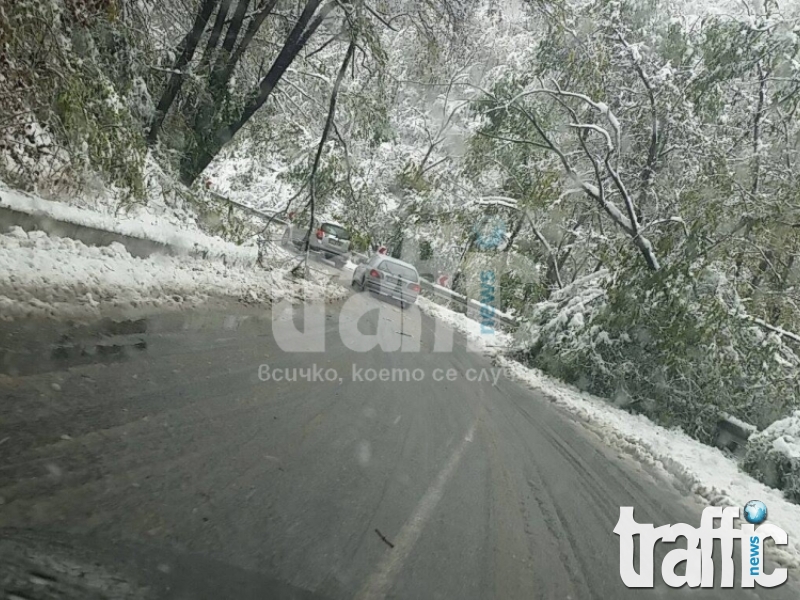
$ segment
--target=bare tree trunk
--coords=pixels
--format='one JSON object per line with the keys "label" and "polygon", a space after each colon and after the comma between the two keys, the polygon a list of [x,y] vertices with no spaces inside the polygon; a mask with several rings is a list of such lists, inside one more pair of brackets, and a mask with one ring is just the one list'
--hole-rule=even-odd
{"label": "bare tree trunk", "polygon": [[211,64],[213,56],[216,54],[216,50],[219,43],[232,0],[221,0],[221,4],[207,41],[203,55],[201,59],[201,70]]}
{"label": "bare tree trunk", "polygon": [[[752,149],[754,157],[754,161],[752,171],[752,180],[750,192],[753,200],[757,202],[757,198],[761,187],[761,158],[760,154],[761,138],[761,127],[766,98],[767,74],[764,72],[762,63],[760,60],[757,64],[757,69],[759,80],[759,86],[758,99],[753,117],[752,138]],[[735,275],[738,280],[744,262],[745,256],[744,252],[740,250],[735,260]],[[746,240],[749,240],[755,224],[754,220],[749,220],[743,236]]]}
{"label": "bare tree trunk", "polygon": [[246,51],[265,20],[272,12],[278,0],[264,0],[263,4],[256,15],[252,18],[238,47],[233,51],[224,68],[219,74],[219,81],[226,85],[242,56]]}
{"label": "bare tree trunk", "polygon": [[247,10],[249,6],[250,0],[239,0],[231,22],[226,33],[221,52],[218,55],[209,80],[212,91],[212,96],[218,94],[221,88],[224,89],[224,82],[220,81],[219,74],[227,63],[232,53],[242,27]]}
{"label": "bare tree trunk", "polygon": [[[187,122],[190,122],[196,140],[206,140],[208,130],[213,131],[214,118],[223,102],[224,94],[231,74],[223,78],[221,74],[228,62],[244,22],[251,0],[238,0],[232,17],[227,18],[234,0],[222,0],[224,4],[220,9],[209,39],[201,65],[200,71],[207,79],[205,90],[194,98],[193,106],[187,110]],[[227,28],[221,48],[218,48],[225,24]],[[259,24],[263,23],[264,15]]]}
{"label": "bare tree trunk", "polygon": [[522,228],[525,221],[525,216],[524,214],[519,217],[509,237],[508,243],[504,249],[504,253],[509,253],[512,248],[517,236]]}
{"label": "bare tree trunk", "polygon": [[[207,40],[203,54],[195,72],[210,79],[210,66],[218,52],[218,47],[233,0],[222,0]],[[211,117],[215,111],[213,107],[214,102],[209,97],[206,89],[185,99],[180,108],[184,114],[186,122],[191,124],[192,130],[197,131],[205,125],[211,112]]]}
{"label": "bare tree trunk", "polygon": [[764,71],[760,60],[757,65],[759,80],[759,89],[757,105],[753,120],[753,151],[754,155],[753,176],[751,192],[755,199],[760,190],[761,168],[760,152],[761,140],[761,125],[766,99],[766,94],[767,76]]}
{"label": "bare tree trunk", "polygon": [[311,20],[323,0],[308,0],[302,13],[269,71],[262,80],[257,91],[245,107],[237,120],[219,129],[207,143],[203,143],[194,153],[187,154],[181,169],[181,179],[184,184],[191,185],[197,177],[207,166],[225,144],[229,142],[244,125],[267,100],[286,71],[324,19],[337,5],[335,0],[330,0],[322,9],[313,22]]}
{"label": "bare tree trunk", "polygon": [[184,75],[183,71],[192,59],[210,17],[218,0],[203,0],[191,29],[181,44],[182,50],[173,66],[173,71],[157,106],[152,124],[147,137],[147,143],[152,146],[157,141],[160,130],[167,113],[172,105],[176,96],[182,85]]}

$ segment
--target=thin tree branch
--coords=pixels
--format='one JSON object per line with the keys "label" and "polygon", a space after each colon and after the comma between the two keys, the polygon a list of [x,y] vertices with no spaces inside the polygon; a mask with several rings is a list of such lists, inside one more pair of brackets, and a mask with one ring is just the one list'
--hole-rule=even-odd
{"label": "thin tree branch", "polygon": [[310,176],[310,197],[309,201],[310,211],[310,219],[308,231],[306,237],[306,267],[308,262],[309,241],[313,229],[316,204],[317,175],[323,151],[331,130],[334,123],[337,101],[340,88],[345,75],[356,49],[356,42],[354,37],[349,45],[343,61],[340,67],[332,90],[327,117],[314,160]]}

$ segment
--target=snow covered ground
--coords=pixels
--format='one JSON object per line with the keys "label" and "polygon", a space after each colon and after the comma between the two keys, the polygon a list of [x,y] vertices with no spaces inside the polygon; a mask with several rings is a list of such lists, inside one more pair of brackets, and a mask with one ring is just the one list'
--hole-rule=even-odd
{"label": "snow covered ground", "polygon": [[105,196],[94,198],[79,195],[63,197],[63,201],[52,201],[12,189],[0,181],[0,206],[35,215],[45,216],[57,220],[157,242],[188,252],[194,250],[206,251],[209,256],[224,256],[245,263],[252,263],[258,255],[255,240],[247,245],[236,245],[219,237],[207,235],[200,230],[191,212],[175,207],[168,207],[155,196],[146,206],[134,206],[125,211],[117,212],[117,205]]}
{"label": "snow covered ground", "polygon": [[478,343],[487,353],[495,354],[500,350],[508,348],[512,341],[512,336],[497,329],[490,333],[486,333],[483,325],[477,321],[463,314],[455,312],[419,295],[417,302],[421,309],[442,322],[463,333],[473,342]]}
{"label": "snow covered ground", "polygon": [[285,298],[308,299],[330,299],[345,295],[348,291],[318,274],[315,282],[295,282],[286,276],[295,263],[293,257],[274,246],[268,260],[270,269],[226,265],[219,261],[157,255],[144,259],[131,256],[122,244],[114,243],[105,247],[92,247],[68,238],[52,237],[41,231],[26,232],[16,227],[0,238],[0,314],[4,318],[39,316],[89,316],[109,308],[178,307],[192,306],[210,299],[234,298],[250,304],[267,303]]}
{"label": "snow covered ground", "polygon": [[711,505],[743,507],[750,500],[760,500],[768,506],[769,520],[788,532],[789,544],[784,552],[776,552],[775,556],[785,565],[795,568],[800,567],[800,506],[787,501],[780,491],[768,487],[741,471],[735,460],[727,456],[719,449],[704,445],[676,429],[666,429],[639,415],[634,415],[613,406],[609,401],[582,392],[539,371],[503,357],[498,346],[510,345],[512,337],[506,334],[482,335],[479,323],[421,297],[418,301],[421,309],[451,325],[485,348],[505,370],[506,375],[551,398],[562,408],[576,415],[609,444],[635,456],[640,461],[665,471],[685,484]]}

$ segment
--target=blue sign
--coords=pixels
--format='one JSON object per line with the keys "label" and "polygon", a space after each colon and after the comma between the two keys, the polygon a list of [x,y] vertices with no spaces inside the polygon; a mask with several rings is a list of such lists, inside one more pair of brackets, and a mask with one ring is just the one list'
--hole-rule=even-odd
{"label": "blue sign", "polygon": [[493,250],[498,248],[505,240],[507,228],[505,220],[500,217],[493,217],[491,218],[485,218],[474,225],[473,232],[476,237],[475,245],[480,250]]}

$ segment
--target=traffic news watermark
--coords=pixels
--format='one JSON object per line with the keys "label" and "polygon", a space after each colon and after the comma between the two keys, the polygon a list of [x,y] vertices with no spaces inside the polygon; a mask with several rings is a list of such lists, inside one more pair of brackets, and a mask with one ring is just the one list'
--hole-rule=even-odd
{"label": "traffic news watermark", "polygon": [[[661,575],[667,586],[677,588],[687,585],[691,588],[711,588],[715,586],[715,566],[713,558],[714,541],[719,539],[721,552],[719,558],[721,569],[720,588],[734,588],[734,541],[738,539],[741,545],[740,570],[741,588],[753,588],[757,584],[768,589],[787,582],[788,572],[786,568],[774,568],[771,573],[766,573],[764,557],[765,540],[772,539],[776,545],[788,545],[788,537],[786,532],[773,524],[762,524],[757,527],[750,523],[742,523],[740,528],[734,528],[734,521],[740,517],[740,509],[733,507],[708,507],[703,510],[700,527],[696,528],[684,523],[655,527],[651,524],[636,523],[633,514],[635,508],[628,506],[620,508],[620,518],[613,532],[620,537],[620,575],[625,585],[630,588],[654,588],[654,551],[656,542],[675,542],[680,536],[686,539],[688,547],[674,549],[667,553],[661,565]],[[675,568],[685,562],[685,574],[676,574]],[[634,569],[634,554],[639,556],[639,572]],[[635,552],[635,536],[639,536],[639,553]],[[715,527],[716,520],[721,524]]]}

